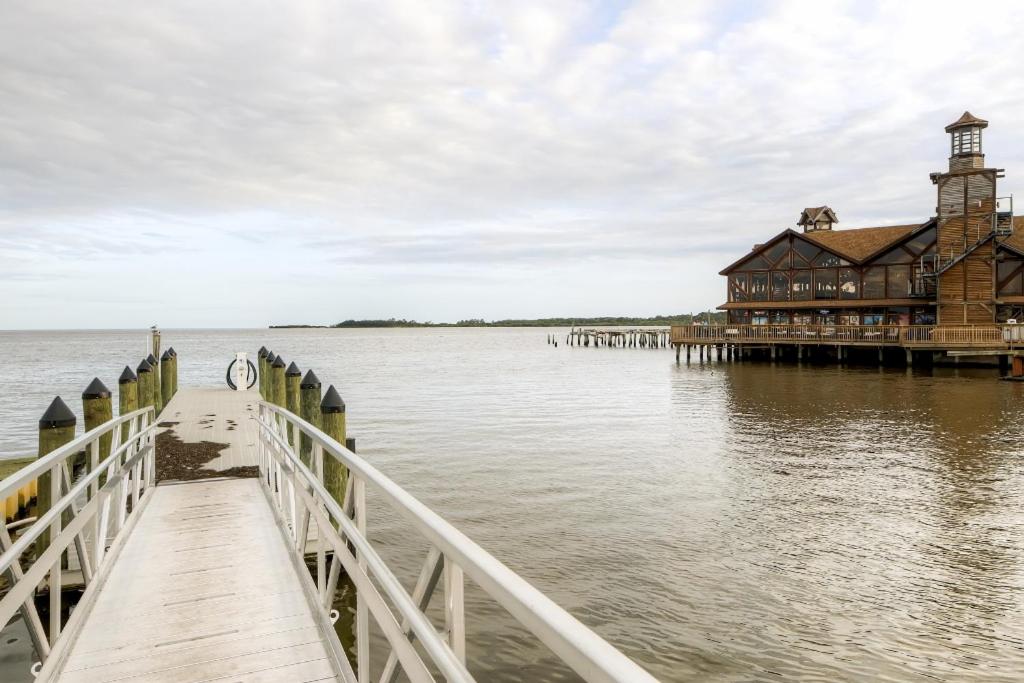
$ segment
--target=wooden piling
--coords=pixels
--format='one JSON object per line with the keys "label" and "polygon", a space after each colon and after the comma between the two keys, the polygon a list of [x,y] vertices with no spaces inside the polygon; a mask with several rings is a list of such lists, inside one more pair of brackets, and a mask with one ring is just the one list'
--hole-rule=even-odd
{"label": "wooden piling", "polygon": [[[76,428],[76,416],[58,395],[51,403],[39,421],[38,457],[43,457],[74,439]],[[37,505],[36,516],[41,518],[51,507],[53,501],[60,498],[60,477],[55,478],[51,476],[52,470],[47,470],[38,477]],[[59,528],[60,520],[55,520],[49,529],[43,532],[34,546],[37,558],[49,547],[50,531]]]}
{"label": "wooden piling", "polygon": [[[300,382],[302,373],[294,361],[287,368],[284,373],[285,381],[285,408],[290,412],[299,416],[300,408]],[[290,423],[288,426],[288,437],[289,443],[294,443],[293,427]]]}
{"label": "wooden piling", "polygon": [[[320,405],[322,431],[342,445],[346,442],[346,405],[332,384],[325,393]],[[339,504],[343,504],[347,478],[347,469],[332,457],[325,455],[324,460],[324,485],[327,490]]]}
{"label": "wooden piling", "polygon": [[138,380],[137,384],[138,396],[138,408],[154,406],[154,394],[153,387],[155,378],[152,367],[145,358],[136,369]]}
{"label": "wooden piling", "polygon": [[266,378],[267,372],[266,359],[268,352],[264,346],[261,346],[257,354],[258,358],[257,366],[258,378],[258,389],[261,397],[265,400],[267,395],[266,388]]}
{"label": "wooden piling", "polygon": [[172,376],[171,393],[172,397],[178,392],[178,356],[176,351],[172,346],[168,350],[171,356],[171,366]]}
{"label": "wooden piling", "polygon": [[272,403],[274,394],[273,385],[273,378],[272,365],[277,355],[272,351],[268,351],[268,354],[265,360],[266,378],[266,387],[265,385],[266,396],[263,398],[268,402]]}
{"label": "wooden piling", "polygon": [[[82,400],[85,431],[89,431],[110,421],[113,417],[111,392],[99,378],[94,378],[82,394]],[[99,438],[99,461],[104,460],[110,453],[113,433],[111,430]],[[89,462],[90,454],[86,452],[85,461]]]}
{"label": "wooden piling", "polygon": [[286,364],[282,356],[276,356],[271,366],[271,373],[273,389],[273,394],[271,402],[280,407],[285,408],[286,404],[285,370]]}
{"label": "wooden piling", "polygon": [[[321,395],[321,382],[313,371],[309,370],[300,382],[299,389],[300,394],[299,405],[299,417],[319,428],[321,427],[320,411]],[[300,440],[300,459],[307,465],[311,465],[312,439],[303,433]]]}
{"label": "wooden piling", "polygon": [[[139,408],[138,397],[138,378],[127,365],[125,367],[118,380],[119,392],[119,415],[123,416],[135,411]],[[121,443],[125,443],[129,435],[130,425],[126,423],[121,428]]]}
{"label": "wooden piling", "polygon": [[170,402],[172,396],[173,370],[173,362],[169,350],[163,353],[161,357],[161,370],[160,374],[161,388],[161,405],[164,406]]}
{"label": "wooden piling", "polygon": [[158,416],[162,410],[162,403],[161,386],[159,362],[152,353],[146,358],[147,362],[150,366],[153,377],[152,385],[150,389],[153,395],[153,400],[152,404],[155,408],[155,412]]}

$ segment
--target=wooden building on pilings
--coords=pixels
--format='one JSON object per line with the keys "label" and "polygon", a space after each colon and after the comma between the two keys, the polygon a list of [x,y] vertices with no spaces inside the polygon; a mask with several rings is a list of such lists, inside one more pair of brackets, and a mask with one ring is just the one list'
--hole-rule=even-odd
{"label": "wooden building on pilings", "polygon": [[997,356],[1004,362],[1024,348],[1020,323],[1024,323],[1024,222],[1013,214],[1012,195],[1000,196],[996,185],[1004,170],[986,166],[981,134],[989,123],[967,112],[944,129],[951,136],[948,170],[929,175],[937,193],[935,215],[918,223],[838,230],[839,216],[829,205],[806,208],[798,215],[797,230],[785,229],[720,271],[726,279],[727,301],[718,307],[728,312],[728,324],[716,326],[679,326],[672,329],[671,343],[689,355],[691,347],[716,347],[728,357],[754,352],[803,358],[813,355],[843,359],[850,354],[876,355],[881,362],[891,355],[913,363],[916,356],[938,361]]}

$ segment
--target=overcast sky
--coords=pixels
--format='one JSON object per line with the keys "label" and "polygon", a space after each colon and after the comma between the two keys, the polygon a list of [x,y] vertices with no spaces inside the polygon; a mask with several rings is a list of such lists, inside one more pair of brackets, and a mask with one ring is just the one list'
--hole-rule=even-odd
{"label": "overcast sky", "polygon": [[984,141],[989,164],[1008,169],[1000,194],[1024,188],[1024,70],[1020,66],[1024,13],[1017,3],[859,2],[502,2],[470,1],[78,2],[5,2],[0,10],[0,328],[241,326],[394,317],[441,321],[481,318],[654,314],[706,310],[725,299],[719,269],[760,241],[795,223],[802,207],[826,203],[837,211],[841,228],[923,221],[934,212],[935,198],[927,173],[945,168],[949,141],[942,129],[967,109],[991,122]]}

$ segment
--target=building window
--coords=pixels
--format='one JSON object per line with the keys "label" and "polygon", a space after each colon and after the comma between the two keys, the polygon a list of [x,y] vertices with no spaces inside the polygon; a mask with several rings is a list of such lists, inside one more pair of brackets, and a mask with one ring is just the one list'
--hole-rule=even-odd
{"label": "building window", "polygon": [[1000,296],[1011,295],[1011,296],[1024,294],[1024,271],[1021,270],[1022,264],[1020,261],[1004,261],[998,263],[997,270],[997,274],[998,292]]}
{"label": "building window", "polygon": [[746,302],[748,299],[748,275],[744,273],[735,273],[729,275],[729,301],[734,302]]}
{"label": "building window", "polygon": [[863,287],[862,291],[864,299],[882,299],[886,298],[886,268],[877,266],[866,268],[863,275]]}
{"label": "building window", "polygon": [[750,310],[731,310],[729,313],[730,322],[737,324],[749,324],[750,318]]}
{"label": "building window", "polygon": [[912,310],[913,325],[934,325],[936,321],[936,317],[934,311],[930,309],[920,308],[916,308]]}
{"label": "building window", "polygon": [[813,315],[805,313],[801,313],[799,314],[794,314],[792,318],[794,325],[809,325],[813,324]]}
{"label": "building window", "polygon": [[788,311],[772,311],[770,315],[771,323],[774,324],[789,324],[790,318]]}
{"label": "building window", "polygon": [[851,268],[843,268],[839,270],[839,285],[840,297],[844,299],[854,299],[859,298],[860,283],[859,280],[859,273],[855,270]]}
{"label": "building window", "polygon": [[813,260],[812,265],[816,267],[832,267],[840,265],[840,259],[833,254],[826,252],[822,252]]}
{"label": "building window", "polygon": [[891,266],[888,268],[887,281],[887,286],[888,298],[905,298],[911,295],[911,289],[910,266]]}
{"label": "building window", "polygon": [[773,301],[790,301],[790,283],[788,274],[784,272],[773,271],[771,275],[772,290],[771,295]]}
{"label": "building window", "polygon": [[800,301],[812,299],[812,274],[810,270],[800,270],[792,273],[792,300]]}
{"label": "building window", "polygon": [[883,314],[879,313],[870,313],[862,315],[862,324],[868,326],[868,325],[872,326],[881,325],[883,324],[884,318]]}
{"label": "building window", "polygon": [[772,267],[785,268],[789,267],[788,259],[789,245],[788,240],[782,240],[774,245],[763,253],[764,258],[770,263]]}
{"label": "building window", "polygon": [[767,325],[769,321],[768,316],[766,311],[754,311],[752,317],[752,325]]}
{"label": "building window", "polygon": [[769,298],[769,273],[765,272],[756,272],[751,274],[751,288],[750,293],[752,301],[767,301]]}
{"label": "building window", "polygon": [[798,264],[805,265],[810,265],[814,259],[816,255],[820,252],[820,248],[809,243],[801,239],[794,239],[793,243],[794,261],[794,265]]}
{"label": "building window", "polygon": [[981,152],[981,128],[977,127],[965,127],[952,132],[952,152],[954,155],[959,154],[976,154]]}
{"label": "building window", "polygon": [[819,269],[814,271],[814,283],[815,299],[834,299],[836,294],[837,284],[837,269]]}
{"label": "building window", "polygon": [[838,315],[838,325],[860,325],[860,314],[852,314],[847,313]]}

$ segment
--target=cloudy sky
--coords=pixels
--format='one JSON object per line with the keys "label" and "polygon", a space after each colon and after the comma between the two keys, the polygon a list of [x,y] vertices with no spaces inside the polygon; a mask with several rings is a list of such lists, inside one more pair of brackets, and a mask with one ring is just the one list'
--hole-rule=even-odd
{"label": "cloudy sky", "polygon": [[241,326],[386,317],[444,320],[701,311],[721,303],[725,287],[715,272],[760,240],[794,224],[802,206],[828,203],[846,227],[911,222],[930,217],[936,203],[927,173],[944,168],[949,146],[942,128],[967,109],[991,121],[985,140],[989,163],[1008,170],[1000,192],[1024,191],[1024,73],[1019,64],[1024,34],[1024,11],[1015,3],[862,2],[574,1],[509,2],[422,0],[234,2],[38,1],[4,3],[0,9],[0,328]]}

